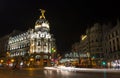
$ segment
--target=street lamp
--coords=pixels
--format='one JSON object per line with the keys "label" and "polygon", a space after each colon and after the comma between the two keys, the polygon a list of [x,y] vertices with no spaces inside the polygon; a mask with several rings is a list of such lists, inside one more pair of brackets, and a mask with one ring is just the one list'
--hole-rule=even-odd
{"label": "street lamp", "polygon": [[5,61],[1,59],[0,62],[3,63]]}
{"label": "street lamp", "polygon": [[15,60],[13,59],[11,59],[12,64]]}
{"label": "street lamp", "polygon": [[32,58],[30,58],[30,61],[34,61],[34,59]]}
{"label": "street lamp", "polygon": [[34,58],[30,58],[30,65],[32,68],[33,64]]}

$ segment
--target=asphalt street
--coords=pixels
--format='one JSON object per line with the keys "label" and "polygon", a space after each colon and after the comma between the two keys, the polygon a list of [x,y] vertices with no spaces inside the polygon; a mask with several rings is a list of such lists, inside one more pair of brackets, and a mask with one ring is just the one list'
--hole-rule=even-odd
{"label": "asphalt street", "polygon": [[105,72],[77,72],[62,70],[58,70],[44,69],[38,69],[31,68],[27,69],[16,70],[6,69],[0,69],[0,78],[120,78],[120,73],[118,73],[112,72],[114,73],[110,72],[109,73]]}

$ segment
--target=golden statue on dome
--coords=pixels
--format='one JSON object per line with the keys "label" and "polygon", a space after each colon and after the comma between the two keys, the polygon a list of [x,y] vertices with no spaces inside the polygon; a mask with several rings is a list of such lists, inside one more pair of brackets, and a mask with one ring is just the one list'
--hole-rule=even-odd
{"label": "golden statue on dome", "polygon": [[41,19],[44,18],[45,20],[45,14],[44,16],[45,10],[41,9],[40,10],[42,14],[40,17]]}

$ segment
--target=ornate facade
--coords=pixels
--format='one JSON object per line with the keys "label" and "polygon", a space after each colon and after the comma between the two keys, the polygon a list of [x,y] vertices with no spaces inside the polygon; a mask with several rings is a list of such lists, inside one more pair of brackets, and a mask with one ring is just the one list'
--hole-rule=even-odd
{"label": "ornate facade", "polygon": [[22,61],[25,60],[23,61],[28,61],[30,63],[31,61],[34,65],[45,66],[50,66],[50,59],[54,58],[52,56],[52,54],[56,51],[52,49],[56,49],[55,40],[56,39],[54,39],[52,34],[50,34],[50,30],[49,23],[46,19],[44,14],[45,12],[45,10],[41,10],[42,15],[40,17],[36,22],[35,24],[35,28],[34,29],[30,29],[24,32],[20,33],[16,35],[11,35],[9,38],[8,42],[8,46],[7,50],[10,55],[9,56],[9,57],[14,58],[20,57],[21,62]]}

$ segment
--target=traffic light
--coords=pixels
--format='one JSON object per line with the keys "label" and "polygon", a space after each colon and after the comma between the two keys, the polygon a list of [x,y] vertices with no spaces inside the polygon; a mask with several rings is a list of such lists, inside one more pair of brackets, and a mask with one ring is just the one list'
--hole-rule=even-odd
{"label": "traffic light", "polygon": [[104,61],[102,61],[102,65],[105,66],[106,64],[106,62]]}
{"label": "traffic light", "polygon": [[51,48],[51,52],[53,53],[57,51],[56,50],[55,48]]}

